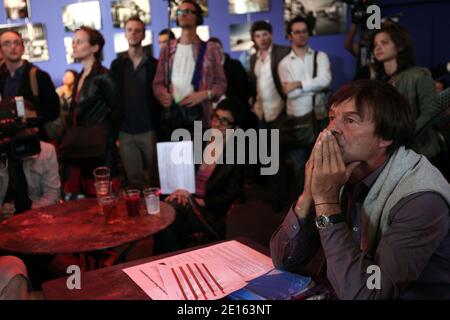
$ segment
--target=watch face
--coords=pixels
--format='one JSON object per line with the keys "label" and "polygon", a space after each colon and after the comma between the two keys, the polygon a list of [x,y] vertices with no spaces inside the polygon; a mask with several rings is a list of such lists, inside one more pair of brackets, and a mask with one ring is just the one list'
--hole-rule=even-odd
{"label": "watch face", "polygon": [[320,229],[322,229],[328,226],[330,222],[328,216],[322,215],[317,217],[315,223],[316,221],[316,226]]}

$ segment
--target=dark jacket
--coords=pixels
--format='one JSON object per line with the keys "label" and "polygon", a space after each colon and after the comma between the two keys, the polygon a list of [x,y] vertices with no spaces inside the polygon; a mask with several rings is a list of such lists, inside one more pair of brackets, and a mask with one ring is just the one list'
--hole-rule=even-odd
{"label": "dark jacket", "polygon": [[[112,114],[112,119],[115,127],[119,130],[122,123],[121,123],[124,118],[125,103],[123,94],[124,86],[124,72],[125,63],[128,58],[128,53],[126,52],[121,54],[111,63],[110,72],[111,76],[114,81],[117,92],[116,95],[116,103],[114,106]],[[151,120],[155,129],[159,129],[160,119],[160,115],[162,108],[158,101],[153,94],[152,85],[153,80],[156,73],[157,64],[157,60],[147,54],[147,60],[145,63],[146,73],[149,93],[148,98],[149,99],[148,104],[151,108],[150,113],[152,118]]]}
{"label": "dark jacket", "polygon": [[246,72],[240,61],[233,59],[227,54],[225,54],[224,69],[227,80],[228,86],[227,84],[226,96],[236,98],[246,105],[248,104],[248,101],[251,95],[251,91],[250,86]]}
{"label": "dark jacket", "polygon": [[[107,69],[97,62],[93,66],[91,71],[85,79],[82,87],[77,96],[76,88],[78,87],[78,83],[83,72],[82,71],[75,81],[74,88],[75,88],[72,99],[72,105],[71,112],[76,111],[76,123],[78,126],[82,126],[94,124],[105,124],[109,125],[111,120],[110,117],[111,108],[116,100],[114,84],[109,74]],[[73,117],[72,115],[70,121],[73,126]]]}
{"label": "dark jacket", "polygon": [[[279,94],[283,100],[286,100],[286,96],[283,91],[281,81],[278,72],[278,66],[281,61],[291,50],[291,48],[287,46],[282,46],[273,44],[271,55],[271,66],[272,74],[274,81],[276,87]],[[254,71],[257,58],[257,52],[250,57],[250,63],[251,69],[249,77],[253,95],[256,97],[256,89],[257,85],[255,72]]]}
{"label": "dark jacket", "polygon": [[[24,61],[24,68],[17,96],[22,96],[34,105],[37,111],[38,117],[42,117],[43,123],[54,120],[59,116],[60,105],[58,96],[56,93],[54,85],[48,73],[38,68],[34,65],[25,60]],[[30,71],[32,67],[36,67],[36,78],[38,86],[38,98],[34,97],[30,83]],[[6,78],[9,71],[4,63],[0,68],[0,91],[3,98]],[[42,126],[40,132],[41,137],[45,140],[46,134]]]}
{"label": "dark jacket", "polygon": [[227,214],[231,207],[239,196],[243,189],[244,179],[243,166],[235,164],[217,164],[212,174],[207,182],[204,201],[206,206],[206,210],[212,220],[216,220]]}

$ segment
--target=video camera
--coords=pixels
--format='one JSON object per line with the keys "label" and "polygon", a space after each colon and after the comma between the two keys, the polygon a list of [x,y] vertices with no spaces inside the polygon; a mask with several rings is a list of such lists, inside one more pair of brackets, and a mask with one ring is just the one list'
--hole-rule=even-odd
{"label": "video camera", "polygon": [[367,20],[370,15],[367,12],[367,8],[371,5],[377,4],[375,0],[342,0],[343,2],[348,4],[352,6],[351,15],[351,19],[352,23],[356,24],[365,25]]}
{"label": "video camera", "polygon": [[41,122],[40,118],[36,116],[36,113],[33,109],[32,105],[26,101],[23,97],[13,97],[5,99],[0,102],[0,155],[3,155],[11,159],[21,159],[38,154],[41,152],[39,136],[30,129],[39,126]]}

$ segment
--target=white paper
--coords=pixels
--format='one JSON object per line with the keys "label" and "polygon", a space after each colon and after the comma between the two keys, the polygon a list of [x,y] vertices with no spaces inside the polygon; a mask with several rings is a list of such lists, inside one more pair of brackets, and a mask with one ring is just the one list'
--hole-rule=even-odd
{"label": "white paper", "polygon": [[248,283],[244,281],[235,273],[225,265],[222,259],[214,259],[203,263],[183,263],[169,267],[165,265],[157,265],[164,283],[165,289],[170,300],[216,300],[224,297],[235,291],[244,287]]}
{"label": "white paper", "polygon": [[176,267],[181,264],[192,263],[200,264],[205,263],[208,267],[213,260],[210,272],[214,275],[221,272],[213,261],[221,260],[221,265],[225,266],[236,274],[239,280],[247,282],[266,273],[274,268],[271,258],[237,241],[232,240],[215,245],[177,255],[163,259],[124,269],[123,270],[147,295],[156,300],[166,300],[171,298],[166,287],[164,282],[169,280],[163,278],[160,272],[160,266],[165,266],[166,268]]}
{"label": "white paper", "polygon": [[188,191],[191,193],[195,193],[195,175],[193,151],[193,141],[181,141],[179,142],[165,142],[157,143],[157,153],[159,174],[161,190],[161,194],[169,194],[178,189],[183,189]]}

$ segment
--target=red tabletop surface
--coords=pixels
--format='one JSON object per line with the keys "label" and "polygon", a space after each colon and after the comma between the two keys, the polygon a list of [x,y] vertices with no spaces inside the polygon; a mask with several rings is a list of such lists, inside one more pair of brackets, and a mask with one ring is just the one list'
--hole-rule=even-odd
{"label": "red tabletop surface", "polygon": [[0,225],[0,250],[13,253],[28,254],[55,254],[78,253],[101,250],[115,247],[145,238],[158,232],[170,225],[174,221],[175,215],[174,209],[169,205],[163,202],[160,203],[160,212],[157,216],[147,214],[145,203],[141,201],[140,215],[135,217],[128,217],[124,201],[119,202],[118,207],[120,219],[118,223],[111,225],[106,224],[104,215],[100,215],[101,209],[95,198],[67,202],[31,210],[3,221]]}

